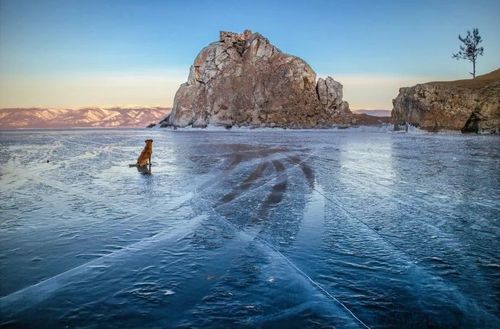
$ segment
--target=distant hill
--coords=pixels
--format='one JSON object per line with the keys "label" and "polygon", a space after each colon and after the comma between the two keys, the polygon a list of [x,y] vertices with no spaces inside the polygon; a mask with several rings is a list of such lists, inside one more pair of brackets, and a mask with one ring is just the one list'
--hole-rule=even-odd
{"label": "distant hill", "polygon": [[383,116],[376,116],[368,115],[363,113],[359,113],[359,114],[355,113],[354,115],[355,123],[358,125],[377,126],[381,125],[390,124],[391,122],[391,117]]}
{"label": "distant hill", "polygon": [[358,110],[353,110],[351,111],[355,114],[366,114],[371,116],[382,117],[390,117],[391,115],[391,110],[385,110],[381,109],[373,110],[360,109]]}
{"label": "distant hill", "polygon": [[124,128],[145,127],[152,123],[156,123],[169,114],[171,108],[161,107],[115,107],[109,108],[87,107],[89,108],[67,109],[41,108],[6,108],[0,109],[0,129],[27,128]]}

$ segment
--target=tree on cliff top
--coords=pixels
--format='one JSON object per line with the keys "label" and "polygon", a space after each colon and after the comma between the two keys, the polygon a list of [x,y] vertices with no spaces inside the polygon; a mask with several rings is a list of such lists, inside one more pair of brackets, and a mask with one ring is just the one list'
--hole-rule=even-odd
{"label": "tree on cliff top", "polygon": [[464,44],[460,45],[460,49],[458,53],[454,53],[452,57],[458,60],[461,59],[467,59],[473,63],[473,70],[470,74],[475,78],[476,72],[476,63],[478,56],[483,55],[483,47],[478,47],[479,43],[481,43],[482,39],[477,28],[474,28],[472,32],[468,30],[466,37],[461,37],[461,35],[458,36],[459,40]]}

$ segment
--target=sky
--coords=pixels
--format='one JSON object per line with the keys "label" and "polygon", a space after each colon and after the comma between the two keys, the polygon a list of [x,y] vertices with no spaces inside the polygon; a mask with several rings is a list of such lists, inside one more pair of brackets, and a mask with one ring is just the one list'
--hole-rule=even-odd
{"label": "sky", "polygon": [[69,107],[126,105],[171,106],[178,86],[187,80],[189,68],[197,54],[203,47],[218,39],[219,30],[239,32],[248,29],[262,34],[283,51],[300,57],[310,64],[319,77],[332,76],[344,85],[344,99],[350,103],[352,109],[390,109],[400,87],[428,81],[469,78],[470,62],[453,60],[451,56],[459,47],[458,35],[477,27],[483,37],[484,55],[479,58],[477,66],[478,75],[500,68],[500,0],[452,1],[436,0],[404,1],[322,1],[318,0],[284,1],[231,1],[77,0],[0,0],[0,107]]}

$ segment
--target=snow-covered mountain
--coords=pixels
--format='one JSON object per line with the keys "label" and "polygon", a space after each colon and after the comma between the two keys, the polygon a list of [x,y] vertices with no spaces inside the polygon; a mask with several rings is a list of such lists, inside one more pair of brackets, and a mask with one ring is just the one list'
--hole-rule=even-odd
{"label": "snow-covered mountain", "polygon": [[0,129],[25,128],[106,128],[145,127],[152,123],[156,123],[168,115],[171,109],[164,107],[137,107],[116,107],[108,108],[90,107],[74,109],[34,108],[6,108],[0,109]]}
{"label": "snow-covered mountain", "polygon": [[359,109],[357,110],[353,110],[352,112],[356,114],[364,114],[372,116],[381,117],[391,117],[391,110],[378,109],[376,110]]}

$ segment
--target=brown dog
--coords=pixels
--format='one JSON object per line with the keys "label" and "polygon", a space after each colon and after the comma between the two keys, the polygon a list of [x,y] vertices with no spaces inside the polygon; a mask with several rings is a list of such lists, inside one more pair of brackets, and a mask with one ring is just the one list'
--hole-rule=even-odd
{"label": "brown dog", "polygon": [[136,166],[142,167],[148,164],[151,165],[152,147],[153,140],[152,139],[149,139],[145,140],[146,145],[145,146],[137,160]]}

